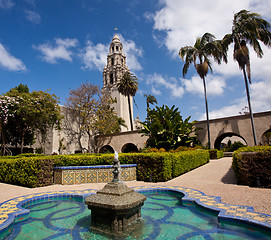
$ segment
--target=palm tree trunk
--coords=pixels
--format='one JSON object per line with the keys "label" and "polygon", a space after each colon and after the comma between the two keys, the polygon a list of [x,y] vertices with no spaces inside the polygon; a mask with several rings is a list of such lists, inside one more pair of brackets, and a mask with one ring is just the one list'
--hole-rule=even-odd
{"label": "palm tree trunk", "polygon": [[250,116],[251,121],[251,125],[253,134],[254,142],[255,146],[257,146],[257,141],[255,129],[254,124],[253,116],[250,100],[250,95],[249,91],[248,82],[246,74],[245,68],[243,68],[243,73],[245,81],[246,90],[248,103]]}
{"label": "palm tree trunk", "polygon": [[129,113],[130,119],[131,131],[133,131],[133,124],[131,110],[130,100],[130,96],[128,95],[127,94],[128,100]]}
{"label": "palm tree trunk", "polygon": [[205,78],[203,77],[204,92],[205,98],[206,113],[207,125],[208,142],[207,144],[208,148],[209,150],[210,148],[210,131],[209,120],[208,105],[207,98],[206,87]]}

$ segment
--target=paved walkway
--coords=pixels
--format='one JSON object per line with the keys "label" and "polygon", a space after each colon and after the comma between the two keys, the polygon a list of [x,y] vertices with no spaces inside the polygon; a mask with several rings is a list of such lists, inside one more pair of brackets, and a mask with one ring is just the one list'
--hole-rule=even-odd
{"label": "paved walkway", "polygon": [[[177,186],[191,188],[201,191],[208,195],[216,196],[220,196],[222,202],[237,205],[254,206],[254,211],[269,214],[271,215],[271,189],[255,188],[249,188],[251,187],[237,185],[231,166],[231,158],[228,157],[217,160],[212,160],[207,164],[192,171],[167,182],[157,183],[148,183],[139,181],[127,182],[127,185],[132,187],[137,186],[157,186],[155,185],[164,186]],[[73,190],[96,189],[100,189],[105,185],[104,183],[92,184],[70,185],[54,185],[45,187],[35,188],[34,189],[22,187],[1,183],[0,184],[0,203],[15,197],[36,193],[55,191]]]}

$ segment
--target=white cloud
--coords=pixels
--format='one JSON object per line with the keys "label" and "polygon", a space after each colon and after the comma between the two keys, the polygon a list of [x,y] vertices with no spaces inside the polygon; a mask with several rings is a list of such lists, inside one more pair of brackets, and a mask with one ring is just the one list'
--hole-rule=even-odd
{"label": "white cloud", "polygon": [[165,89],[169,90],[170,92],[169,96],[171,97],[180,98],[183,96],[184,92],[184,90],[182,86],[177,84],[179,83],[177,81],[175,78],[166,78],[159,74],[155,73],[151,75],[149,75],[145,78],[147,79],[146,82],[147,85],[151,85],[151,90],[154,95],[160,95],[163,93]]}
{"label": "white cloud", "polygon": [[130,69],[136,71],[142,70],[142,67],[138,59],[138,57],[142,57],[143,53],[143,51],[140,47],[136,46],[135,42],[131,40],[125,40],[121,34],[119,34],[120,40],[122,42],[123,46],[123,50],[126,56],[127,64],[127,65],[129,68]]}
{"label": "white cloud", "polygon": [[36,0],[25,0],[23,1],[34,7],[36,6]]}
{"label": "white cloud", "polygon": [[0,8],[2,8],[6,10],[11,9],[13,7],[15,3],[11,0],[0,0]]}
{"label": "white cloud", "polygon": [[271,81],[270,79],[267,81],[262,81],[254,83],[252,83],[251,88],[251,97],[253,106],[252,106],[254,113],[255,111],[257,112],[266,111],[271,109],[271,96],[270,92],[271,86]]}
{"label": "white cloud", "polygon": [[163,93],[158,89],[156,89],[152,84],[151,89],[151,91],[153,95],[159,96]]}
{"label": "white cloud", "polygon": [[93,69],[97,69],[101,72],[106,64],[106,63],[108,51],[108,46],[110,45],[107,46],[100,43],[96,45],[92,45],[94,44],[90,41],[89,42],[88,40],[87,45],[84,49],[82,54],[81,55],[83,61],[85,65],[84,68]]}
{"label": "white cloud", "polygon": [[27,19],[31,22],[35,24],[39,24],[41,20],[41,18],[39,14],[40,13],[38,13],[34,11],[29,10],[25,10],[25,14]]}
{"label": "white cloud", "polygon": [[[206,83],[207,95],[216,96],[222,95],[226,86],[225,79],[221,77],[214,75],[209,74],[206,78]],[[198,94],[204,97],[204,95],[203,80],[198,76],[194,76],[190,79],[181,79],[181,83],[182,82],[184,86],[186,91],[193,94]]]}
{"label": "white cloud", "polygon": [[[241,98],[243,99],[238,99],[238,101],[235,101],[231,104],[233,105],[225,106],[217,110],[209,111],[209,118],[212,119],[220,118],[230,116],[234,116],[239,115],[247,104],[246,98]],[[199,120],[206,120],[206,112],[199,117]]]}
{"label": "white cloud", "polygon": [[[270,111],[271,107],[271,96],[270,92],[271,86],[271,80],[267,80],[269,81],[262,81],[254,83],[253,82],[250,86],[249,84],[252,111],[255,113],[256,112]],[[230,104],[219,109],[211,111],[209,114],[210,118],[214,119],[228,116],[232,116],[240,114],[240,113],[244,107],[248,107],[248,104],[246,94],[244,94],[244,96],[233,100]],[[200,116],[200,120],[205,119],[206,119],[205,114],[205,113]],[[245,88],[241,90],[245,93]]]}
{"label": "white cloud", "polygon": [[78,39],[68,39],[70,38],[62,39],[58,38],[56,39],[55,40],[55,46],[49,43],[41,44],[37,46],[32,46],[36,49],[39,50],[42,54],[42,59],[47,62],[53,64],[57,63],[57,61],[62,59],[63,60],[70,61],[71,63],[73,52],[69,49],[76,47],[78,43]]}
{"label": "white cloud", "polygon": [[218,38],[222,38],[225,34],[230,32],[232,24],[233,14],[243,9],[248,9],[252,11],[255,11],[263,15],[263,17],[270,18],[271,12],[271,5],[270,0],[249,0],[245,1],[227,0],[215,1],[217,0],[207,0],[203,1],[195,0],[186,1],[172,0],[161,0],[162,8],[154,14],[145,14],[149,19],[153,18],[154,24],[154,30],[163,31],[167,34],[163,41],[170,51],[172,51],[177,55],[178,51],[181,46],[190,45],[194,44],[196,37],[201,36],[206,32],[211,32]]}
{"label": "white cloud", "polygon": [[6,69],[12,71],[26,71],[26,67],[23,62],[19,59],[13,56],[6,50],[4,46],[0,43],[0,65]]}
{"label": "white cloud", "polygon": [[[165,45],[174,58],[178,58],[178,52],[181,47],[188,45],[194,45],[196,37],[201,36],[206,32],[212,33],[219,39],[231,31],[233,15],[242,9],[246,9],[261,14],[263,18],[270,22],[271,18],[271,0],[245,0],[247,1],[225,0],[218,1],[214,0],[207,0],[203,1],[197,0],[184,1],[174,0],[161,0],[161,9],[153,13],[144,14],[146,18],[153,21],[154,37],[154,41],[160,40],[158,46]],[[271,51],[263,45],[264,57],[259,59],[250,47],[252,85],[250,86],[253,112],[265,111],[271,109],[271,95],[268,90],[271,86],[270,76],[271,72],[270,64],[271,60]],[[207,75],[207,95],[221,95],[225,89],[226,81],[233,78],[238,78],[237,81],[243,79],[243,75],[238,66],[237,62],[232,61],[233,48],[231,45],[228,54],[228,64],[224,64],[218,65],[213,62],[214,75]],[[239,99],[235,99],[232,103],[226,102],[230,106],[225,106],[210,113],[211,117],[223,117],[239,113],[243,107],[247,105],[245,91],[245,89],[241,89],[242,94]],[[202,93],[198,96],[203,96],[202,92],[203,88],[199,78],[193,77],[191,80],[181,80],[184,85],[186,91],[196,94],[196,93]]]}
{"label": "white cloud", "polygon": [[[110,43],[104,44],[99,43],[95,45],[90,41],[88,41],[87,44],[82,53],[81,56],[85,65],[85,68],[93,69],[97,69],[101,72],[106,64],[107,56],[109,51],[109,47]],[[141,64],[139,62],[138,57],[142,57],[142,49],[137,46],[136,45],[134,41],[130,40],[125,40],[121,34],[119,34],[120,41],[122,42],[123,46],[123,50],[126,57],[127,62],[126,63],[130,70],[135,70],[133,71],[141,70],[142,68]]]}
{"label": "white cloud", "polygon": [[[145,14],[149,20],[152,19],[154,23],[155,34],[160,34],[160,42],[166,46],[173,56],[177,57],[180,48],[187,45],[194,45],[195,39],[207,32],[214,34],[218,39],[223,37],[226,33],[230,33],[231,31],[233,15],[242,9],[249,9],[250,11],[260,13],[266,19],[270,21],[271,19],[271,0],[249,0],[245,1],[227,0],[215,1],[217,0],[207,0],[203,1],[195,0],[186,1],[172,0],[161,0],[162,8],[153,14]],[[252,74],[254,72],[258,79],[263,79],[270,75],[271,70],[267,66],[269,65],[271,58],[271,51],[263,46],[263,48],[265,55],[263,59],[259,60],[254,53],[254,49],[250,49],[251,57]],[[228,64],[223,64],[219,66],[214,62],[213,65],[214,73],[222,74],[226,78],[240,75],[240,71],[237,63],[233,61],[233,48],[231,45],[228,54]],[[155,40],[158,35],[154,35]]]}

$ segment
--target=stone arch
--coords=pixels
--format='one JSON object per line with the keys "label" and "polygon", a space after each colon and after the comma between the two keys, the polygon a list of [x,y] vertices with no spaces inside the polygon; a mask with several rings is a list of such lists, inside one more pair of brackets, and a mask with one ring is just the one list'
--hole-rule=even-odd
{"label": "stone arch", "polygon": [[247,142],[242,136],[232,132],[227,132],[225,133],[224,133],[218,136],[215,141],[214,144],[214,148],[216,149],[220,149],[221,144],[223,140],[227,137],[237,137],[243,140],[246,146],[247,144],[248,146]]}
{"label": "stone arch", "polygon": [[123,146],[121,150],[122,154],[123,153],[138,152],[138,149],[136,145],[132,143],[127,143],[124,145]]}
{"label": "stone arch", "polygon": [[268,129],[268,130],[263,133],[261,137],[262,143],[264,145],[269,145],[270,147],[271,143],[271,128]]}
{"label": "stone arch", "polygon": [[105,145],[102,147],[101,148],[99,151],[99,153],[114,153],[114,149],[109,145]]}

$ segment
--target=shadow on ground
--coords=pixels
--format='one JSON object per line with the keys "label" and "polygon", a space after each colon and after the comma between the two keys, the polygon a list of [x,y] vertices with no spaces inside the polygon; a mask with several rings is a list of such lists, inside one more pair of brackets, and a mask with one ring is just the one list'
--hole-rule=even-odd
{"label": "shadow on ground", "polygon": [[226,174],[222,177],[221,181],[225,184],[235,184],[235,185],[237,184],[237,180],[235,176],[234,172],[232,168],[230,168]]}

